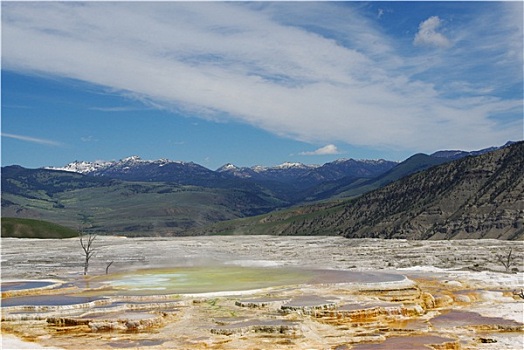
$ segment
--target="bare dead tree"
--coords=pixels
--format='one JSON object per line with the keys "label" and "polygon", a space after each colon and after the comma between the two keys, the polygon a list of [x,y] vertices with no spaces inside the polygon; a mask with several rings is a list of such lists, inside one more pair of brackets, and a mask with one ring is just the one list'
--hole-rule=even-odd
{"label": "bare dead tree", "polygon": [[516,290],[513,291],[513,295],[517,295],[518,296],[522,299],[524,299],[524,289],[520,289],[520,291]]}
{"label": "bare dead tree", "polygon": [[106,268],[105,272],[107,276],[109,268],[113,263],[113,261],[112,261],[108,263],[106,267]]}
{"label": "bare dead tree", "polygon": [[509,272],[510,268],[513,263],[512,248],[510,248],[508,254],[504,256],[505,255],[498,255],[497,257],[497,261],[499,261],[505,268],[506,272]]}
{"label": "bare dead tree", "polygon": [[88,233],[86,234],[82,229],[79,234],[80,244],[84,252],[84,258],[85,256],[84,265],[84,275],[87,275],[89,266],[89,262],[95,253],[93,245],[94,240],[96,239],[97,235],[92,233]]}

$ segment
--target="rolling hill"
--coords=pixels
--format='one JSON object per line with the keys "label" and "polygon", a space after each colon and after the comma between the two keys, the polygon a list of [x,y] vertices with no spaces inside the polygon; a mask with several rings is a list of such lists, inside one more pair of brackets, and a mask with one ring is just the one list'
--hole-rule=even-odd
{"label": "rolling hill", "polygon": [[187,229],[220,221],[261,214],[288,204],[274,197],[271,193],[255,186],[251,190],[240,187],[233,189],[210,188],[159,182],[141,182],[125,181],[102,177],[89,176],[71,172],[41,169],[27,169],[16,166],[2,168],[2,217],[30,218],[50,221],[75,229],[87,218],[89,222],[89,229],[110,234],[141,235],[173,235],[182,234]]}
{"label": "rolling hill", "polygon": [[28,238],[52,239],[63,238],[70,238],[78,236],[78,232],[72,229],[49,222],[38,220],[14,218],[2,218],[1,227],[1,237]]}

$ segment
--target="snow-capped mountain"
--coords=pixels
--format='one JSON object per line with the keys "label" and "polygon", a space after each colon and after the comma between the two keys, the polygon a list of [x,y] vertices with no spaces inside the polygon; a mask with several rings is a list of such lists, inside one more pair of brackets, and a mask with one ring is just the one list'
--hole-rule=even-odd
{"label": "snow-capped mountain", "polygon": [[70,163],[63,167],[45,167],[45,169],[52,170],[58,170],[63,171],[74,172],[84,174],[88,174],[107,167],[111,165],[113,162],[101,161],[90,162],[84,161],[75,161]]}
{"label": "snow-capped mountain", "polygon": [[45,169],[75,172],[87,175],[109,177],[123,180],[138,181],[154,181],[173,182],[192,185],[227,186],[232,179],[243,180],[250,182],[277,183],[282,183],[297,189],[309,187],[325,181],[332,181],[347,177],[375,177],[394,167],[398,163],[382,160],[377,161],[367,160],[342,159],[322,165],[308,165],[297,162],[287,162],[271,167],[264,166],[238,167],[230,163],[226,164],[215,171],[206,168],[202,166],[191,162],[173,161],[167,159],[151,160],[144,160],[137,156],[131,156],[117,161],[97,161],[93,162],[77,161],[70,163],[63,167],[49,167]]}
{"label": "snow-capped mountain", "polygon": [[182,184],[197,185],[206,185],[209,183],[222,178],[220,174],[192,162],[172,161],[167,159],[149,160],[144,160],[137,156],[131,156],[117,161],[97,161],[93,162],[77,161],[70,163],[64,167],[48,167],[45,169],[68,171],[80,173],[93,176],[101,176],[131,181],[149,181],[174,182]]}
{"label": "snow-capped mountain", "polygon": [[322,165],[308,165],[301,163],[286,162],[276,166],[270,167],[259,166],[247,167],[238,167],[229,163],[216,170],[218,172],[227,176],[246,179],[250,179],[258,181],[274,181],[292,184],[296,187],[302,188],[311,186],[324,181],[332,181],[347,177],[372,177],[377,176],[389,170],[399,163],[383,160],[366,160],[341,159]]}
{"label": "snow-capped mountain", "polygon": [[313,169],[318,167],[318,165],[306,165],[302,163],[298,162],[285,162],[281,164],[274,167],[272,168],[275,169]]}
{"label": "snow-capped mountain", "polygon": [[63,167],[46,167],[43,169],[75,172],[85,174],[97,174],[111,168],[122,170],[131,170],[134,168],[146,165],[156,165],[160,167],[173,163],[178,164],[191,164],[178,161],[172,161],[167,159],[149,160],[144,160],[140,157],[136,155],[124,158],[118,161],[96,161],[92,162],[84,161],[75,161],[70,163]]}
{"label": "snow-capped mountain", "polygon": [[[308,165],[297,162],[287,162],[274,166],[266,166],[238,167],[232,164],[228,163],[214,171],[193,162],[174,161],[166,159],[150,160],[144,160],[135,155],[116,161],[75,161],[63,167],[49,167],[45,169],[74,172],[92,176],[101,176],[123,180],[134,181],[147,181],[172,182],[184,185],[195,185],[228,188],[232,186],[232,180],[236,181],[235,187],[242,180],[244,185],[253,186],[263,183],[266,188],[284,188],[300,191],[326,182],[341,181],[352,181],[358,178],[364,178],[369,179],[377,177],[387,172],[400,163],[382,159],[372,160],[339,159],[322,165]],[[513,142],[509,142],[501,147],[493,147],[477,151],[469,152],[457,150],[446,150],[433,153],[430,157],[447,161],[464,157],[481,154],[500,148],[506,147]]]}
{"label": "snow-capped mountain", "polygon": [[287,162],[271,167],[257,165],[250,167],[238,167],[230,163],[226,164],[218,169],[216,171],[225,175],[239,178],[263,180],[272,180],[281,181],[287,178],[294,178],[318,167],[317,165],[306,165],[302,163],[294,162]]}
{"label": "snow-capped mountain", "polygon": [[227,163],[221,167],[216,170],[216,172],[229,176],[230,176],[238,178],[250,179],[257,175],[257,172],[251,168],[245,167],[238,167],[230,163]]}

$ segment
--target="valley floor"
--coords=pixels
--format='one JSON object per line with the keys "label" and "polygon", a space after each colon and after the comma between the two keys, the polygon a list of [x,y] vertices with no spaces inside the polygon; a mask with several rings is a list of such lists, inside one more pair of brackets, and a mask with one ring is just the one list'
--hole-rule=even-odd
{"label": "valley floor", "polygon": [[[364,239],[352,240],[336,237],[223,236],[168,238],[131,238],[100,236],[94,242],[96,254],[92,259],[87,278],[82,277],[83,255],[78,239],[52,240],[2,238],[2,282],[36,280],[60,281],[62,290],[46,289],[28,293],[30,298],[77,297],[88,298],[105,297],[77,309],[55,306],[47,307],[17,308],[13,306],[25,292],[2,291],[2,329],[4,349],[31,348],[90,349],[135,348],[148,349],[256,349],[427,349],[426,345],[441,349],[521,349],[524,345],[524,299],[517,294],[524,288],[524,243],[493,240],[423,241]],[[191,268],[203,266],[226,270],[232,266],[255,270],[260,279],[254,289],[244,290],[226,286],[240,286],[240,281],[227,281],[215,276],[209,286],[199,287],[198,293],[180,293],[162,296],[162,291],[145,292],[120,286],[112,289],[99,281],[115,280],[132,271],[158,271],[139,275],[132,283],[160,286],[166,275],[157,272],[165,268]],[[327,271],[305,282],[299,271]],[[511,248],[512,258],[508,273],[498,257],[507,257]],[[360,283],[342,279],[346,276],[363,276],[370,279]],[[270,275],[290,273],[287,282]],[[333,269],[344,273],[331,275]]]}

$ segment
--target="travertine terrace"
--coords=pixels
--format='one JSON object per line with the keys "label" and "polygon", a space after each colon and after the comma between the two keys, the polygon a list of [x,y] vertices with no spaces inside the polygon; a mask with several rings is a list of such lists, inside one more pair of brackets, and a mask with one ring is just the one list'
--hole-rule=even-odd
{"label": "travertine terrace", "polygon": [[[17,348],[12,335],[35,346],[68,349],[101,349],[124,348],[160,349],[518,349],[523,347],[523,299],[520,290],[524,288],[522,261],[524,250],[522,243],[491,240],[434,241],[380,240],[371,239],[351,240],[338,237],[292,237],[240,236],[131,239],[99,236],[96,241],[96,252],[89,269],[89,277],[82,276],[82,254],[78,239],[58,240],[2,239],[2,328],[4,348]],[[507,255],[511,247],[513,259],[508,273],[497,257]],[[28,283],[34,280],[49,281],[41,284]]]}

